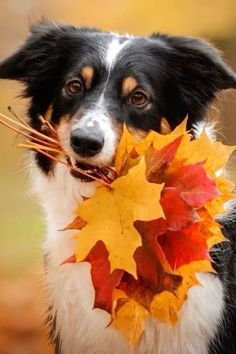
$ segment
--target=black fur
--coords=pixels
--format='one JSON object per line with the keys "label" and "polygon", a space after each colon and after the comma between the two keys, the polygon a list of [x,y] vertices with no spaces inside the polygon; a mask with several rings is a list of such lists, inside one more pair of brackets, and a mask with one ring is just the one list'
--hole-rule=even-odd
{"label": "black fur", "polygon": [[59,334],[57,334],[57,318],[55,314],[53,314],[53,306],[51,305],[48,310],[48,312],[46,320],[44,324],[45,325],[49,327],[49,340],[52,345],[53,345],[54,349],[54,354],[62,354],[61,345],[61,340]]}
{"label": "black fur", "polygon": [[217,336],[210,345],[209,354],[221,354],[236,353],[236,216],[234,215],[229,216],[220,221],[222,225],[222,231],[226,238],[230,240],[230,242],[224,242],[215,246],[211,251],[211,257],[213,261],[213,266],[224,285],[225,301],[224,317],[221,324],[219,324]]}
{"label": "black fur", "polygon": [[[172,129],[188,115],[189,129],[198,121],[203,119],[206,109],[217,93],[221,90],[229,88],[236,88],[236,76],[223,61],[217,50],[205,41],[186,37],[176,37],[159,34],[154,34],[149,37],[136,37],[119,58],[112,69],[107,89],[105,93],[111,117],[118,122],[124,121],[128,124],[146,131],[150,129],[160,131],[160,117],[166,117]],[[93,105],[96,101],[107,80],[108,74],[102,54],[107,43],[114,35],[89,28],[78,28],[71,26],[59,26],[45,22],[32,27],[30,36],[22,47],[15,53],[0,64],[0,78],[19,80],[25,84],[24,96],[29,97],[31,101],[29,112],[30,123],[37,129],[41,129],[37,114],[44,115],[50,105],[52,105],[52,122],[57,125],[63,115],[73,116],[79,109],[84,110]],[[209,348],[209,353],[226,354],[236,353],[236,320],[235,301],[236,295],[235,282],[236,276],[235,263],[235,240],[236,230],[235,217],[230,221],[224,220],[223,225],[224,231],[231,243],[217,246],[212,252],[213,263],[218,272],[225,287],[226,301],[225,317],[218,334]],[[129,104],[126,97],[122,97],[120,87],[122,79],[129,75],[133,75],[149,93],[152,106],[150,110],[138,109]],[[96,70],[91,87],[83,96],[74,98],[63,97],[62,92],[66,79],[78,74],[83,65],[91,65]],[[46,158],[36,154],[37,162],[44,172],[48,173],[52,168],[52,163]],[[50,316],[49,321],[52,326],[51,335],[55,341],[56,353],[60,353],[60,340],[54,337],[55,320]]]}

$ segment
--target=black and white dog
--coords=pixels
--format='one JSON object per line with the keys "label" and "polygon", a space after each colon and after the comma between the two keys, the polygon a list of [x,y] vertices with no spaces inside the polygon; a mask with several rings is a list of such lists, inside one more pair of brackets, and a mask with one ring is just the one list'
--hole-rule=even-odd
{"label": "black and white dog", "polygon": [[[0,64],[0,78],[19,80],[25,85],[24,95],[30,98],[29,117],[32,126],[40,131],[41,124],[37,117],[40,113],[56,127],[61,144],[72,160],[86,171],[92,166],[108,166],[112,164],[124,121],[133,130],[142,131],[155,130],[164,134],[168,133],[188,115],[188,128],[193,130],[203,120],[207,107],[220,90],[236,87],[236,76],[222,60],[217,50],[205,41],[186,37],[175,37],[156,33],[148,37],[138,37],[105,33],[93,28],[78,28],[68,25],[56,25],[46,21],[32,27],[31,34],[24,45],[15,53]],[[139,343],[132,351],[120,333],[109,326],[109,314],[99,309],[93,309],[94,293],[90,277],[90,268],[88,263],[60,265],[62,261],[73,253],[75,245],[69,231],[58,232],[73,219],[73,212],[84,196],[92,196],[98,183],[70,173],[68,168],[36,153],[30,157],[29,167],[33,184],[43,207],[47,224],[47,236],[44,245],[46,264],[46,275],[50,297],[50,311],[49,320],[52,326],[51,336],[55,346],[55,353],[72,354],[205,354],[210,353],[231,354],[236,353],[235,276],[235,254],[236,220],[232,215],[222,221],[224,232],[232,242],[219,245],[212,252],[213,264],[219,274],[198,274],[200,285],[191,288],[187,300],[182,307],[179,320],[175,327],[171,327],[154,319],[148,321]]]}

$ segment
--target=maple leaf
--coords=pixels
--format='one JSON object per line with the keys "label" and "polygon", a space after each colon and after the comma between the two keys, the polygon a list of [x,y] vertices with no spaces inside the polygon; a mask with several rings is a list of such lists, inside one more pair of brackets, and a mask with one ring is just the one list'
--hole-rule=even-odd
{"label": "maple leaf", "polygon": [[63,229],[59,231],[74,230],[81,230],[85,225],[86,227],[87,222],[80,217],[79,216],[75,216],[77,217],[68,225]]}
{"label": "maple leaf", "polygon": [[[134,221],[134,225],[140,234],[142,238],[142,248],[146,249],[151,253],[149,261],[152,262],[152,258],[154,259],[154,263],[159,262],[163,266],[165,265],[166,259],[164,254],[160,246],[157,241],[158,236],[166,233],[167,229],[167,224],[166,219],[160,218],[158,219],[144,222],[142,221]],[[156,270],[152,278],[152,272],[143,272],[141,266],[138,271],[141,276],[141,273],[144,280],[146,277],[151,278],[150,282],[155,286],[157,279]],[[138,263],[138,255],[136,251],[136,260]],[[140,256],[140,264],[142,264]]]}
{"label": "maple leaf", "polygon": [[170,177],[166,182],[165,186],[177,187],[180,191],[180,195],[183,200],[190,205],[195,208],[199,208],[219,195],[219,192],[216,187],[216,181],[212,178],[208,177],[204,169],[204,162],[200,162],[192,165],[182,166],[174,173]]}
{"label": "maple leaf", "polygon": [[198,213],[201,218],[200,228],[199,232],[201,233],[202,237],[205,237],[207,243],[208,249],[209,249],[216,244],[219,243],[227,241],[227,240],[224,236],[221,230],[222,226],[216,221],[215,221],[213,217],[206,207],[206,206],[197,210]]}
{"label": "maple leaf", "polygon": [[114,270],[111,274],[110,263],[108,258],[109,254],[104,243],[102,241],[98,241],[92,249],[84,260],[91,264],[91,275],[93,284],[95,291],[95,300],[94,307],[103,309],[111,313],[112,307],[112,297],[113,289],[119,285],[121,278],[124,272],[121,270]]}
{"label": "maple leaf", "polygon": [[174,231],[180,230],[185,227],[200,219],[198,215],[192,206],[185,202],[181,196],[179,189],[175,187],[165,187],[162,193],[160,202],[162,206],[167,222],[169,230],[176,230]]}
{"label": "maple leaf", "polygon": [[145,283],[151,290],[153,294],[160,292],[164,289],[171,291],[179,286],[182,280],[178,276],[171,274],[172,270],[167,263],[167,258],[162,248],[158,242],[158,238],[162,235],[166,234],[167,230],[167,221],[161,218],[159,219],[145,222],[141,221],[136,221],[134,224],[136,228],[139,232],[142,238],[142,245],[135,251],[134,258],[137,264],[137,270],[138,278],[144,281]]}
{"label": "maple leaf", "polygon": [[206,240],[200,231],[200,222],[198,222],[189,226],[178,231],[174,231],[168,230],[165,234],[158,237],[158,241],[166,258],[168,262],[171,266],[174,271],[182,265],[191,263],[192,261],[201,260],[209,260],[209,253]]}
{"label": "maple leaf", "polygon": [[205,207],[210,213],[214,217],[218,215],[226,212],[225,204],[233,198],[232,192],[234,187],[233,183],[227,179],[225,172],[221,171],[223,172],[219,175],[221,176],[216,177],[215,181],[217,189],[220,191],[220,195],[211,201],[207,203],[206,203]]}
{"label": "maple leaf", "polygon": [[208,272],[215,273],[213,269],[209,260],[201,260],[199,261],[194,261],[189,264],[181,266],[175,273],[182,277],[182,281],[181,285],[172,292],[164,291],[156,295],[152,301],[150,308],[150,313],[161,321],[170,325],[174,325],[178,319],[180,310],[182,305],[187,298],[187,294],[189,289],[194,286],[199,286],[199,283],[196,277],[196,273],[201,272]]}
{"label": "maple leaf", "polygon": [[166,259],[162,259],[163,253],[162,249],[157,241],[158,235],[166,232],[166,227],[164,218],[156,220],[145,222],[141,221],[137,221],[134,223],[142,238],[142,246],[138,247],[134,253],[134,257],[137,267],[137,279],[128,273],[124,273],[118,286],[119,289],[125,292],[128,297],[134,299],[144,307],[148,308],[154,296],[165,289],[166,290],[172,291],[178,287],[182,280],[178,275],[168,273],[169,268],[162,266],[166,264]]}
{"label": "maple leaf", "polygon": [[181,140],[183,139],[183,135],[181,135],[167,145],[162,148],[163,149],[158,150],[154,149],[151,145],[150,147],[147,151],[145,155],[146,167],[147,165],[146,171],[146,175],[148,182],[162,183],[165,179],[164,173],[166,169],[169,165],[170,163],[173,159],[179,146],[180,146]]}
{"label": "maple leaf", "polygon": [[116,305],[112,315],[113,321],[111,325],[122,333],[126,338],[130,346],[133,348],[138,341],[142,332],[143,332],[146,319],[150,316],[149,311],[135,300],[127,298],[124,292],[120,290],[115,290],[113,300]]}
{"label": "maple leaf", "polygon": [[220,142],[210,140],[206,133],[204,131],[197,139],[190,141],[187,145],[183,144],[177,152],[173,164],[174,166],[176,162],[182,161],[182,164],[194,164],[205,160],[204,166],[206,173],[215,178],[215,173],[225,166],[230,156],[235,149],[235,146],[228,146],[224,145]]}
{"label": "maple leaf", "polygon": [[[194,141],[186,131],[186,120],[171,133],[164,136],[152,131],[142,139],[133,136],[125,126],[115,159],[115,167],[118,177],[109,187],[99,187],[93,197],[83,202],[76,212],[77,218],[66,229],[79,229],[75,254],[64,262],[87,261],[91,266],[91,276],[95,291],[95,307],[111,312],[111,324],[125,335],[131,346],[137,344],[148,317],[153,316],[159,320],[171,324],[176,323],[182,305],[187,298],[188,290],[193,286],[198,286],[196,272],[213,272],[209,251],[212,246],[225,240],[220,226],[213,218],[224,209],[223,204],[232,198],[232,185],[219,170],[226,163],[233,148],[224,146],[217,142],[211,142],[204,133]],[[218,159],[218,151],[221,155]]]}
{"label": "maple leaf", "polygon": [[[166,323],[173,324],[177,321],[180,309],[187,296],[188,289],[193,286],[198,284],[195,274],[200,271],[210,272],[214,272],[208,258],[207,260],[193,261],[189,264],[180,265],[175,274],[167,274],[158,262],[160,256],[159,245],[156,241],[163,233],[163,238],[167,230],[165,220],[161,219],[159,220],[144,222],[136,221],[135,226],[139,231],[142,236],[143,245],[136,250],[135,255],[135,259],[137,263],[138,281],[128,274],[122,278],[119,287],[122,291],[118,292],[119,296],[115,295],[116,299],[120,297],[119,301],[115,303],[112,325],[122,332],[127,338],[132,347],[136,344],[144,328],[144,324],[147,318],[153,315],[160,320]],[[204,255],[195,258],[206,258]],[[200,255],[202,251],[194,251]],[[113,294],[118,294],[116,289]],[[191,239],[188,244],[191,245]],[[178,246],[181,247],[181,241]],[[203,245],[207,249],[206,244]],[[198,246],[201,246],[199,242]]]}
{"label": "maple leaf", "polygon": [[111,184],[111,188],[102,187],[98,188],[93,198],[87,200],[78,208],[77,213],[87,224],[76,237],[77,239],[77,244],[75,253],[77,261],[81,261],[86,258],[91,248],[100,240],[104,242],[109,253],[109,259],[111,266],[111,272],[115,269],[122,269],[136,277],[136,266],[133,255],[137,247],[141,246],[141,239],[139,234],[133,225],[134,220],[142,220],[146,221],[158,218],[164,216],[161,207],[159,203],[160,195],[163,186],[147,182],[145,175],[145,162],[143,158],[138,165],[130,169],[127,175],[120,177]]}
{"label": "maple leaf", "polygon": [[[175,138],[185,141],[189,142],[190,136],[186,134],[186,130],[187,118],[181,124],[174,129],[174,131],[167,135],[163,135],[153,131],[147,133],[145,137],[134,137],[129,131],[125,124],[123,128],[123,133],[120,141],[117,148],[115,159],[115,168],[118,174],[120,173],[126,162],[129,157],[134,158],[138,158],[136,157],[142,155],[152,146],[157,150],[159,150],[166,146],[168,143],[172,143]],[[180,138],[184,134],[184,139]]]}
{"label": "maple leaf", "polygon": [[134,148],[137,144],[137,140],[134,138],[132,134],[130,134],[126,126],[125,124],[123,127],[123,133],[116,152],[115,163],[115,169],[119,174],[126,161],[129,155],[133,156]]}

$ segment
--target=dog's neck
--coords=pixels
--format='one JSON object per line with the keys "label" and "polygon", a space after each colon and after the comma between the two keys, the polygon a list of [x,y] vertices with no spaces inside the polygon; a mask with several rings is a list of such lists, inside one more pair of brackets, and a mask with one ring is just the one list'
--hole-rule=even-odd
{"label": "dog's neck", "polygon": [[84,198],[82,197],[91,197],[94,193],[97,186],[97,182],[92,182],[88,183],[80,181],[71,175],[68,168],[62,164],[57,163],[52,174],[46,176],[35,166],[32,170],[36,172],[32,177],[33,190],[37,195],[43,208],[46,213],[46,218],[54,222],[58,229],[61,229],[68,225],[66,224],[72,221],[75,216],[75,211]]}
{"label": "dog's neck", "polygon": [[33,192],[37,197],[42,207],[46,224],[47,230],[46,229],[47,236],[44,243],[45,253],[52,259],[52,264],[56,267],[65,259],[74,253],[75,249],[75,240],[72,240],[70,236],[76,233],[76,230],[70,231],[60,231],[75,219],[76,215],[76,210],[82,201],[84,197],[91,197],[94,193],[98,184],[95,182],[90,183],[82,182],[71,175],[68,168],[62,164],[58,163],[55,166],[53,173],[50,175],[45,175],[36,165],[34,161],[32,161],[31,172],[30,171]]}

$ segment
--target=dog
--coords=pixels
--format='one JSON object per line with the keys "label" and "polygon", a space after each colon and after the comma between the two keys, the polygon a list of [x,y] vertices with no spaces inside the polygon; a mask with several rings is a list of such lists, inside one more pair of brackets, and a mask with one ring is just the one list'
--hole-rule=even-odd
{"label": "dog", "polygon": [[[30,126],[40,131],[43,125],[38,118],[39,113],[56,127],[61,145],[73,162],[86,172],[95,166],[101,168],[112,165],[117,146],[121,136],[123,122],[137,134],[154,130],[163,134],[170,133],[188,114],[188,129],[197,135],[197,127],[204,119],[207,109],[219,91],[236,87],[236,75],[225,63],[216,49],[205,40],[155,33],[146,37],[116,34],[91,28],[55,24],[48,21],[43,21],[32,26],[30,35],[24,44],[12,55],[0,63],[0,78],[18,80],[24,84],[24,96],[30,98],[28,113]],[[236,353],[235,276],[235,252],[236,218],[233,211],[220,220],[225,235],[230,241],[214,247],[211,252],[212,263],[218,274],[198,273],[199,284],[191,288],[180,312],[180,318],[174,328],[152,318],[145,324],[145,329],[137,346],[132,350],[119,332],[108,326],[110,315],[99,309],[93,309],[94,291],[91,281],[89,264],[84,262],[60,266],[61,262],[73,253],[76,241],[70,238],[71,231],[58,231],[66,226],[74,217],[73,212],[83,198],[92,196],[96,189],[97,183],[36,152],[29,154],[29,167],[32,183],[43,208],[47,226],[47,235],[44,243],[45,271],[50,303],[48,321],[51,327],[50,335],[57,354],[205,354],[209,353],[228,354]]]}

